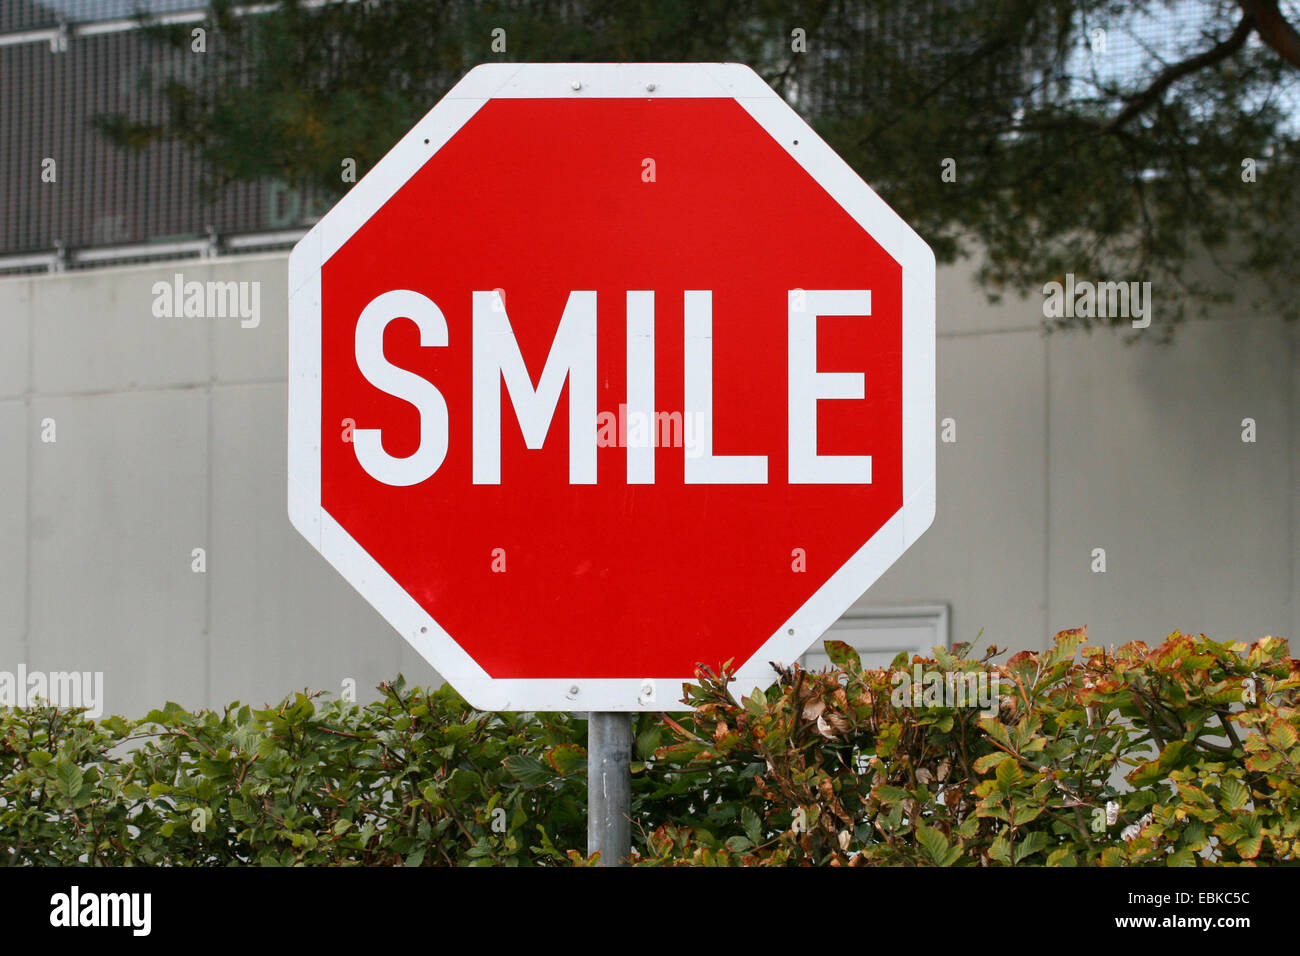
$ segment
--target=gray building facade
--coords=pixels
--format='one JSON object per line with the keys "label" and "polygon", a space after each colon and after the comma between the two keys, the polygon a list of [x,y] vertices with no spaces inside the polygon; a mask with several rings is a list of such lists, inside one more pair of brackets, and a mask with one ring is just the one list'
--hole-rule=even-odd
{"label": "gray building facade", "polygon": [[[157,263],[0,280],[0,670],[103,671],[104,711],[138,715],[170,699],[190,707],[273,701],[303,687],[343,694],[353,680],[360,696],[399,672],[422,684],[439,678],[294,531],[285,515],[287,256],[278,253]],[[1086,625],[1093,643],[1158,642],[1175,628],[1229,640],[1296,635],[1300,618],[1297,530],[1300,525],[1300,328],[1237,306],[1182,326],[1172,346],[1126,341],[1118,332],[1043,334],[1041,297],[988,304],[966,264],[940,268],[938,295],[938,508],[934,525],[836,627],[868,649],[975,640],[1015,650],[1043,648],[1057,629]],[[154,287],[180,274],[191,280],[257,283],[259,320],[155,316]]]}

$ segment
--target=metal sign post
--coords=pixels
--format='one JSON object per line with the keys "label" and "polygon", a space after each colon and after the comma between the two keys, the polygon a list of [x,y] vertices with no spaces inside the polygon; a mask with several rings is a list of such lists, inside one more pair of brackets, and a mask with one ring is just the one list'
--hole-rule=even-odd
{"label": "metal sign post", "polygon": [[629,857],[631,846],[630,793],[630,761],[632,745],[631,714],[623,712],[591,712],[588,716],[588,856],[600,852],[600,866],[620,866]]}

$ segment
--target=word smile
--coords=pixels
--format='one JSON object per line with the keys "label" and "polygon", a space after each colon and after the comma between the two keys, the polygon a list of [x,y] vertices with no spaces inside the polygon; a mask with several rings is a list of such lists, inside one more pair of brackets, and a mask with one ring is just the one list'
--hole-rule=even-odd
{"label": "word smile", "polygon": [[[542,448],[567,381],[569,392],[569,484],[597,484],[598,414],[597,292],[571,291],[538,383],[534,387],[499,290],[472,292],[472,482],[481,485],[501,484],[502,381],[528,449]],[[400,288],[378,295],[363,308],[355,329],[355,357],[362,376],[377,389],[413,404],[420,413],[420,443],[412,455],[397,458],[384,451],[381,428],[355,428],[351,444],[362,469],[377,481],[392,486],[410,486],[426,481],[441,467],[447,455],[450,430],[448,400],[433,383],[388,361],[382,349],[387,325],[403,317],[417,324],[421,347],[447,348],[450,334],[442,308],[421,293]],[[864,372],[824,372],[817,369],[817,318],[824,316],[870,317],[872,310],[870,290],[801,290],[788,303],[788,480],[790,484],[872,484],[872,456],[818,454],[817,405],[825,400],[862,400],[865,396]],[[767,455],[715,455],[713,429],[713,293],[708,290],[684,291],[683,416],[697,437],[685,459],[685,484],[768,484]],[[648,421],[655,417],[655,292],[626,292],[626,364],[628,401],[621,413]],[[627,449],[627,483],[655,484],[655,441],[618,443]]]}

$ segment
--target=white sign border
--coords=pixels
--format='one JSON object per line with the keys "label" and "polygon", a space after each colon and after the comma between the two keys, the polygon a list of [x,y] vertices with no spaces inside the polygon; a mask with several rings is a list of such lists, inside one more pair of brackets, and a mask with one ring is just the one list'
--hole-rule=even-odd
{"label": "white sign border", "polygon": [[732,97],[902,266],[903,507],[738,669],[732,693],[747,694],[776,680],[770,662],[790,664],[820,638],[932,523],[935,513],[935,256],[926,244],[748,65],[727,63],[563,64],[501,64],[476,66],[333,207],[294,248],[289,259],[289,373],[288,510],[291,523],[388,622],[475,707],[487,711],[681,711],[682,686],[693,674],[620,679],[493,679],[456,642],[321,506],[321,271],[326,261],[440,148],[491,98],[634,98]]}

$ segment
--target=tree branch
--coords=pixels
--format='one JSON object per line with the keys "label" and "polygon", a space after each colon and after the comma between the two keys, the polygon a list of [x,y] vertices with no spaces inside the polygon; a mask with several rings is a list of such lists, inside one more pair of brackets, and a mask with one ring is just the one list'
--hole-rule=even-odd
{"label": "tree branch", "polygon": [[[1236,53],[1243,45],[1255,26],[1255,21],[1251,12],[1247,12],[1229,37],[1206,51],[1165,69],[1155,79],[1144,91],[1129,99],[1124,107],[1105,127],[1106,132],[1117,131],[1157,102],[1166,89],[1183,77],[1224,60]],[[1239,0],[1244,7],[1252,0]]]}
{"label": "tree branch", "polygon": [[1253,20],[1255,30],[1264,42],[1294,67],[1300,68],[1300,34],[1286,19],[1280,11],[1276,0],[1238,0],[1239,5],[1249,19]]}

